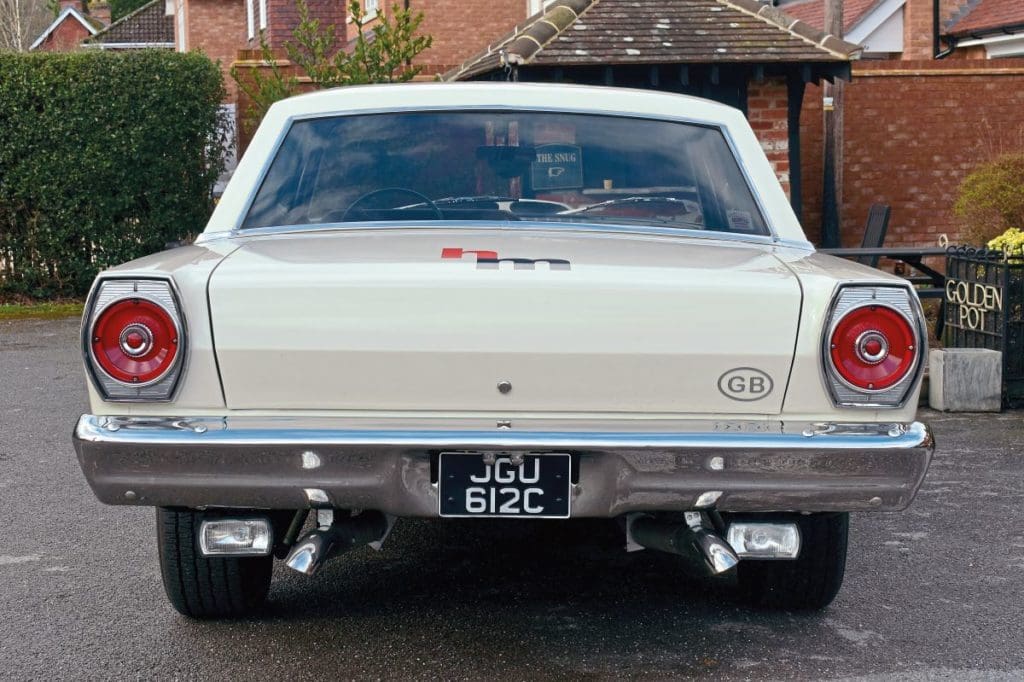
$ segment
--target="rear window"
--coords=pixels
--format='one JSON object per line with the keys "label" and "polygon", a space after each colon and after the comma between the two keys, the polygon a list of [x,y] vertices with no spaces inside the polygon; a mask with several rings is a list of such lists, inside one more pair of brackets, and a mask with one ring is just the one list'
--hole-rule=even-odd
{"label": "rear window", "polygon": [[481,112],[445,111],[339,116],[294,122],[280,147],[244,221],[242,228],[397,221],[482,221],[635,224],[760,235],[769,233],[730,147],[717,127],[615,116],[534,112]]}

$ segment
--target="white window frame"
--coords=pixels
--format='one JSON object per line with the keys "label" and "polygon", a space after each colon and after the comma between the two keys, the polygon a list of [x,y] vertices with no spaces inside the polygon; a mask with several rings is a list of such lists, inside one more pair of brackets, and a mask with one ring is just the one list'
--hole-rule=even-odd
{"label": "white window frame", "polygon": [[261,31],[268,29],[268,23],[267,0],[259,0],[259,9],[260,17],[259,24]]}
{"label": "white window frame", "polygon": [[547,8],[555,0],[528,0],[527,11],[527,16],[532,16]]}
{"label": "white window frame", "polygon": [[256,36],[255,31],[254,4],[255,0],[245,0],[246,4],[247,34],[249,40],[254,40]]}
{"label": "white window frame", "polygon": [[364,7],[365,19],[372,19],[376,17],[379,11],[380,4],[380,0],[364,0]]}

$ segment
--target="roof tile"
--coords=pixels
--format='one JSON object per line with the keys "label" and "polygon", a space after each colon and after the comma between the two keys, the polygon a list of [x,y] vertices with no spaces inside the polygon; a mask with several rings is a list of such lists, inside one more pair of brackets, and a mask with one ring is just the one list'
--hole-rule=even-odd
{"label": "roof tile", "polygon": [[505,63],[542,66],[697,63],[837,62],[856,58],[861,50],[858,46],[833,38],[757,0],[667,0],[657,3],[640,0],[557,0],[547,10],[532,17],[502,39],[445,76],[446,80],[466,79],[499,68]]}
{"label": "roof tile", "polygon": [[165,16],[165,0],[154,0],[123,17],[85,42],[112,44],[117,43],[140,44],[163,44],[174,43],[174,16]]}
{"label": "roof tile", "polygon": [[1024,25],[1024,2],[1020,0],[981,0],[974,8],[947,30],[950,35],[969,35],[975,33],[982,33],[1007,27]]}

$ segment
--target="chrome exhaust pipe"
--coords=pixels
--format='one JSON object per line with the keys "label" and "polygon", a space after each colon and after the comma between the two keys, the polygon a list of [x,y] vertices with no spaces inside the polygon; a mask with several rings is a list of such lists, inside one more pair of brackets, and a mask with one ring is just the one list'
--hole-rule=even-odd
{"label": "chrome exhaust pipe", "polygon": [[293,546],[285,560],[285,565],[300,573],[310,576],[318,572],[326,561],[357,547],[382,540],[388,531],[388,519],[383,513],[376,511],[365,511],[356,516],[336,520],[326,527],[319,528],[306,534]]}
{"label": "chrome exhaust pipe", "polygon": [[686,522],[666,521],[647,516],[633,520],[629,529],[631,540],[646,548],[675,554],[686,558],[689,566],[706,575],[719,575],[735,567],[740,560],[729,544],[715,533],[701,525],[699,513],[692,518],[688,518]]}

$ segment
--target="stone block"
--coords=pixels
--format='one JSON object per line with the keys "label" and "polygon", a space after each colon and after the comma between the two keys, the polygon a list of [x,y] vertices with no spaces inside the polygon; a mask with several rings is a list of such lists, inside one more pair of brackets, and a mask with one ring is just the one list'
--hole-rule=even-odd
{"label": "stone block", "polygon": [[935,410],[957,412],[999,412],[1001,408],[1002,368],[1002,353],[987,349],[950,348],[931,350],[929,356],[929,405]]}

